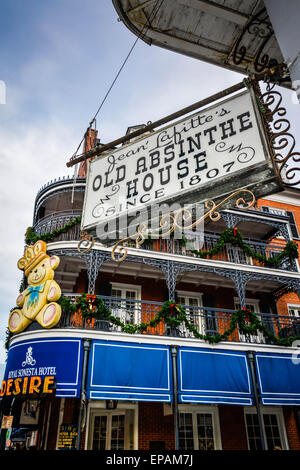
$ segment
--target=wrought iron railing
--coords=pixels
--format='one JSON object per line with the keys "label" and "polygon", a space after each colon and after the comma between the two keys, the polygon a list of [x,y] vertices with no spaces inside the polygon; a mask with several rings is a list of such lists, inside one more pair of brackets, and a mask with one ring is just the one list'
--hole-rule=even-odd
{"label": "wrought iron railing", "polygon": [[[67,224],[71,222],[81,215],[81,210],[69,210],[56,212],[50,215],[46,216],[41,219],[36,223],[34,228],[36,234],[41,234],[51,232],[55,230],[59,229],[63,227]],[[55,238],[56,241],[61,241],[80,240],[80,223],[77,224]]]}
{"label": "wrought iron railing", "polygon": [[[101,296],[106,306],[110,311],[112,315],[120,320],[124,324],[140,325],[142,323],[147,323],[153,320],[162,307],[163,303],[161,302],[120,298],[105,296]],[[232,316],[237,312],[234,310],[216,308],[184,305],[188,321],[196,329],[198,333],[205,335],[222,335],[229,327]],[[268,331],[269,331],[278,338],[285,338],[300,335],[300,321],[287,315],[278,315],[267,313],[257,313],[257,315]],[[58,328],[65,328],[86,329],[105,332],[122,332],[121,327],[113,324],[105,318],[99,319],[87,319],[83,317],[80,311],[71,314],[63,311]],[[171,328],[162,321],[156,327],[147,327],[146,335],[155,335],[172,336],[182,338],[195,338],[195,335],[182,323],[176,328]],[[233,342],[239,342],[267,344],[270,340],[265,337],[263,333],[259,332],[255,335],[245,334],[241,332],[237,329],[229,336],[228,341]],[[71,301],[75,301],[80,294],[65,294]]]}
{"label": "wrought iron railing", "polygon": [[[220,239],[220,235],[215,233],[208,233],[206,232],[202,235],[196,235],[184,245],[180,239],[161,239],[147,240],[141,245],[141,249],[189,256],[197,258],[195,251],[204,251],[213,249],[217,244]],[[250,256],[246,255],[240,247],[227,243],[222,250],[215,254],[210,259],[232,262],[238,264],[244,264],[256,266],[261,266],[260,262]],[[279,239],[270,243],[263,241],[244,238],[244,242],[254,251],[263,257],[270,258],[277,256],[284,249],[286,242]],[[278,267],[278,269],[293,271],[297,270],[295,263],[286,258],[281,263]],[[135,241],[130,241],[131,247],[135,247]]]}
{"label": "wrought iron railing", "polygon": [[[173,238],[168,239],[158,238],[160,239],[145,240],[139,249],[150,251],[194,257],[197,258],[195,251],[199,250],[203,251],[213,249],[217,244],[220,239],[220,234],[206,232],[203,234],[194,234],[192,239],[188,240],[184,246],[182,240]],[[63,227],[81,214],[81,210],[72,210],[60,211],[44,217],[35,224],[35,232],[38,234],[46,233]],[[250,256],[246,255],[240,247],[227,243],[223,249],[214,255],[210,259],[232,262],[236,264],[244,264],[256,266],[260,266],[262,264]],[[279,239],[270,243],[264,241],[244,238],[244,242],[255,252],[267,258],[271,258],[279,254],[284,248],[286,243],[283,240]],[[80,222],[67,231],[59,235],[55,240],[58,241],[65,241],[80,240],[81,237]],[[296,261],[285,258],[277,268],[290,271],[297,271]],[[135,240],[130,240],[126,246],[136,247]]]}
{"label": "wrought iron railing", "polygon": [[55,179],[48,182],[41,187],[37,193],[36,199],[38,199],[39,195],[44,191],[54,185],[63,184],[74,184],[74,180],[76,184],[77,182],[85,184],[85,178],[75,178],[75,181],[73,176],[71,176],[67,175],[69,176],[64,176],[56,178]]}

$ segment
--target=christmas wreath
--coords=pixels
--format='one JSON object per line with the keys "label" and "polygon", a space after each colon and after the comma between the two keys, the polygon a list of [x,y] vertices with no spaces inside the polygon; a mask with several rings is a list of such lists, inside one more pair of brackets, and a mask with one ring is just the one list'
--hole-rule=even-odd
{"label": "christmas wreath", "polygon": [[255,313],[245,308],[238,309],[232,316],[230,320],[228,329],[221,334],[200,334],[197,329],[190,321],[183,306],[171,301],[166,301],[154,318],[147,323],[143,322],[137,325],[124,323],[117,317],[113,316],[102,298],[95,295],[81,294],[73,304],[67,297],[63,296],[58,300],[62,308],[63,312],[72,314],[80,311],[84,319],[104,319],[117,326],[124,332],[129,334],[142,333],[146,332],[148,328],[153,328],[157,326],[162,322],[172,328],[177,328],[182,324],[197,338],[213,344],[225,341],[233,334],[236,329],[242,334],[257,335],[259,331],[272,343],[283,346],[290,346],[295,340],[300,339],[300,335],[287,338],[279,338],[272,332],[268,329]]}
{"label": "christmas wreath", "polygon": [[228,243],[232,244],[233,246],[237,246],[242,249],[245,254],[251,257],[266,266],[273,267],[278,267],[284,259],[288,258],[290,259],[294,259],[298,258],[298,247],[296,243],[292,241],[288,242],[285,247],[280,253],[273,257],[268,258],[260,253],[257,252],[244,242],[243,236],[239,230],[235,227],[233,228],[229,228],[222,232],[218,241],[215,246],[211,249],[207,250],[191,250],[197,257],[204,258],[211,258],[215,255],[222,251]]}

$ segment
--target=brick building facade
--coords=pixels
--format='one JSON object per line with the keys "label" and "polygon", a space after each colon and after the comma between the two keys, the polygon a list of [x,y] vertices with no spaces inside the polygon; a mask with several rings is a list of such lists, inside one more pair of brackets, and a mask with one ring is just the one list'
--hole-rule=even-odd
{"label": "brick building facade", "polygon": [[[80,311],[71,313],[63,310],[60,323],[49,331],[34,324],[11,338],[6,375],[2,389],[2,415],[14,415],[14,442],[18,442],[18,430],[25,429],[20,440],[23,446],[34,435],[34,444],[38,449],[53,450],[59,448],[59,432],[62,424],[70,424],[77,430],[75,447],[88,450],[133,449],[147,450],[208,449],[241,450],[267,448],[300,450],[300,405],[296,366],[290,366],[297,347],[274,341],[299,336],[300,308],[299,290],[300,284],[299,260],[286,256],[276,266],[264,264],[230,243],[208,259],[197,257],[190,247],[177,240],[149,240],[138,249],[129,244],[127,258],[120,264],[111,259],[111,249],[96,242],[90,251],[81,254],[76,248],[80,239],[80,224],[76,218],[81,215],[85,185],[85,171],[82,165],[77,180],[61,179],[44,186],[36,197],[34,213],[34,230],[42,236],[75,222],[48,242],[47,253],[61,257],[55,276],[65,298],[74,303],[82,292],[101,297],[113,318],[120,320],[118,324],[105,319],[85,320]],[[215,246],[225,230],[238,230],[244,241],[255,251],[270,258],[276,257],[291,240],[299,246],[300,216],[298,189],[292,189],[258,200],[255,207],[246,212],[239,209],[225,209],[218,224],[210,220],[205,226],[204,250]],[[34,360],[39,361],[45,351],[39,349],[42,343],[50,360],[55,364],[57,374],[62,370],[62,376],[57,377],[55,391],[47,395],[31,396],[5,391],[10,371],[31,346]],[[215,343],[199,338],[193,332],[215,336],[227,330],[233,317],[242,308],[255,313],[262,324],[273,333],[273,341],[260,330],[248,335],[238,325],[226,339]],[[190,330],[182,323],[174,328],[165,321],[133,334],[119,325],[137,325],[152,321],[168,300],[184,307]],[[24,409],[32,402],[38,403],[38,411],[35,421],[30,423]],[[249,352],[254,354],[254,376],[251,367]],[[67,368],[75,378],[65,378]],[[291,383],[281,383],[290,375]],[[5,437],[2,431],[2,449],[5,445]],[[255,386],[260,394],[255,397]],[[260,427],[258,417],[263,421]]]}

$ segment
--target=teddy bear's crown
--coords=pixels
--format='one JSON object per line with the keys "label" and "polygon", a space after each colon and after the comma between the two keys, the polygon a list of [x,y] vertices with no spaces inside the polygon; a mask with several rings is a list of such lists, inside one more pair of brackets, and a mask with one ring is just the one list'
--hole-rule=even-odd
{"label": "teddy bear's crown", "polygon": [[26,277],[31,269],[35,266],[42,260],[48,256],[46,253],[47,245],[44,241],[40,240],[33,245],[27,245],[24,251],[24,256],[18,260],[17,266],[20,270],[24,270]]}

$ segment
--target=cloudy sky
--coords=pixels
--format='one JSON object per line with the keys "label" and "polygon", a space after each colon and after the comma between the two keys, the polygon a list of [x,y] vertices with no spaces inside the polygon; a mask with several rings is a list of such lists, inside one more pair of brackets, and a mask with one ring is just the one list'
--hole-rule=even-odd
{"label": "cloudy sky", "polygon": [[[6,104],[0,104],[0,127],[1,191],[0,195],[1,229],[0,328],[0,363],[4,364],[6,355],[3,346],[9,311],[15,304],[22,273],[17,268],[16,264],[23,251],[25,230],[31,224],[35,196],[40,187],[52,179],[72,173],[65,165],[77,147],[84,133],[136,38],[119,20],[110,0],[2,0],[0,22],[0,82],[6,86]],[[123,135],[128,126],[153,121],[240,81],[243,77],[238,74],[171,52],[138,41],[125,67],[96,120],[102,142],[107,142]],[[284,96],[293,130],[296,135],[300,122],[299,105],[294,104],[292,92],[285,91]]]}

